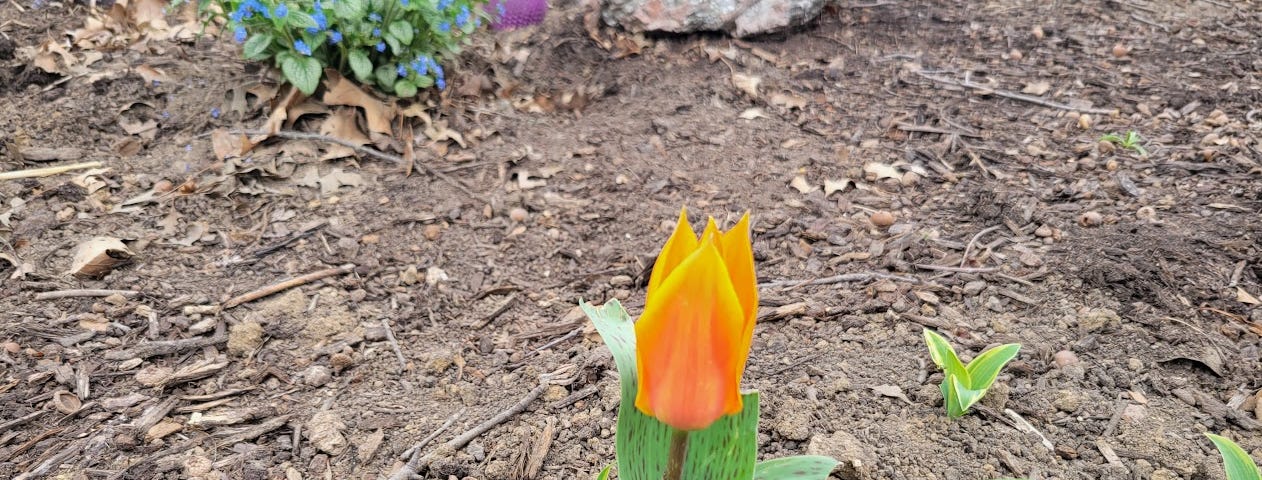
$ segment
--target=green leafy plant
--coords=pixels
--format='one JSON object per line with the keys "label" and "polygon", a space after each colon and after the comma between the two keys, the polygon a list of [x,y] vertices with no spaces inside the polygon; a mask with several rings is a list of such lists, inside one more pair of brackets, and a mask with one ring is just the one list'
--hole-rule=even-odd
{"label": "green leafy plant", "polygon": [[1226,475],[1228,480],[1262,480],[1262,474],[1248,453],[1230,439],[1218,435],[1206,433],[1205,435],[1213,442],[1223,458]]}
{"label": "green leafy plant", "polygon": [[243,45],[243,55],[247,60],[270,61],[280,68],[286,79],[305,94],[314,94],[326,67],[401,97],[412,97],[421,89],[433,86],[445,88],[446,81],[440,59],[452,56],[488,16],[483,7],[484,0],[200,0],[198,11],[224,18],[235,41]]}
{"label": "green leafy plant", "polygon": [[966,365],[960,361],[953,348],[943,336],[929,329],[924,329],[924,336],[933,362],[944,371],[944,379],[940,385],[950,418],[957,418],[965,414],[969,408],[981,399],[993,383],[1004,366],[1018,354],[1021,344],[1006,344],[983,352]]}
{"label": "green leafy plant", "polygon": [[1100,142],[1107,142],[1118,146],[1124,149],[1133,150],[1139,155],[1145,157],[1149,154],[1142,145],[1143,139],[1137,132],[1132,130],[1123,135],[1115,133],[1106,134],[1100,138]]}

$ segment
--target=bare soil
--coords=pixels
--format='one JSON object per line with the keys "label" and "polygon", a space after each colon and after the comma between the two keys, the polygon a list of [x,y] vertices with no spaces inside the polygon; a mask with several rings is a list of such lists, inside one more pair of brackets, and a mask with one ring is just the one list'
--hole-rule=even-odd
{"label": "bare soil", "polygon": [[[617,298],[638,313],[648,267],[681,206],[729,223],[750,210],[764,304],[745,381],[765,399],[759,438],[764,459],[809,452],[835,455],[850,465],[838,479],[1223,479],[1218,457],[1202,432],[1225,433],[1262,459],[1262,220],[1262,6],[1255,1],[1003,2],[937,0],[836,6],[810,27],[744,42],[716,36],[630,38],[608,51],[588,36],[580,5],[557,4],[546,24],[475,45],[463,59],[453,89],[432,102],[429,114],[464,135],[467,146],[418,139],[418,161],[459,183],[371,157],[320,162],[313,143],[273,140],[271,154],[225,163],[214,156],[209,133],[216,128],[258,128],[270,108],[240,92],[269,80],[239,59],[231,41],[158,42],[108,53],[98,66],[114,72],[92,82],[43,73],[19,54],[82,25],[86,6],[0,3],[0,172],[99,159],[108,168],[0,183],[0,478],[383,478],[402,464],[406,450],[456,417],[422,452],[436,452],[421,473],[427,479],[589,479],[612,460],[617,388],[612,359],[574,305]],[[1023,349],[979,408],[958,421],[947,419],[921,336],[926,326],[947,333],[966,358],[995,343],[1021,342]],[[98,235],[124,239],[137,256],[97,281],[67,276],[75,245]],[[548,373],[577,367],[572,383],[548,386],[526,408],[454,452],[438,446],[516,404]],[[345,265],[346,271],[220,310],[231,298],[284,280]],[[1102,135],[1141,133],[1147,155],[1098,143]],[[40,295],[70,289],[123,289],[135,295],[46,299]],[[125,204],[165,181],[175,189],[150,201]],[[169,80],[147,82],[140,65],[160,66]],[[156,121],[150,133],[130,134],[124,125]],[[893,224],[873,225],[875,212],[889,212]]]}

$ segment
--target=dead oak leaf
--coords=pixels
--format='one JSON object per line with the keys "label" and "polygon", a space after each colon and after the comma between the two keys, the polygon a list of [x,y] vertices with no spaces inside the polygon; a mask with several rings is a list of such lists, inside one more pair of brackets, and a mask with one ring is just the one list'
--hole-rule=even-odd
{"label": "dead oak leaf", "polygon": [[[320,127],[319,131],[321,135],[341,140],[361,147],[372,142],[358,125],[358,115],[354,109],[346,108],[339,108],[326,118]],[[325,155],[321,157],[322,161],[346,157],[354,155],[354,150],[346,146],[333,144],[327,147]]]}
{"label": "dead oak leaf", "polygon": [[320,186],[322,195],[327,196],[335,193],[340,187],[345,186],[356,187],[362,185],[363,181],[362,175],[351,172],[346,172],[340,168],[333,168],[328,174],[321,176],[317,182]]}
{"label": "dead oak leaf", "polygon": [[1049,82],[1040,80],[1028,83],[1023,89],[1022,92],[1023,93],[1039,96],[1043,95],[1050,90],[1051,86]]}
{"label": "dead oak leaf", "polygon": [[391,135],[392,131],[391,124],[397,114],[393,105],[388,105],[364,91],[350,81],[342,77],[333,71],[327,71],[327,90],[323,98],[324,103],[331,105],[342,105],[358,107],[364,110],[368,128],[370,132],[386,135]]}
{"label": "dead oak leaf", "polygon": [[213,152],[221,162],[227,158],[238,157],[252,149],[255,144],[250,141],[249,138],[244,135],[236,133],[231,133],[223,129],[216,129],[211,134]]}

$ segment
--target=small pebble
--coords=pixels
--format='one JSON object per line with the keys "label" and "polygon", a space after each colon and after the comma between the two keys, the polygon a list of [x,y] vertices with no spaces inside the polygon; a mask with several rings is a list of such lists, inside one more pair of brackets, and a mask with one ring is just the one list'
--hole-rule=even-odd
{"label": "small pebble", "polygon": [[1114,57],[1118,58],[1122,58],[1128,55],[1131,49],[1120,43],[1116,43],[1112,48],[1112,53]]}
{"label": "small pebble", "polygon": [[1090,212],[1085,212],[1079,216],[1078,220],[1079,224],[1085,227],[1095,227],[1100,226],[1103,222],[1103,217],[1099,212],[1089,211]]}
{"label": "small pebble", "polygon": [[319,387],[329,383],[332,379],[332,374],[329,368],[321,365],[313,365],[303,372],[303,382],[310,386]]}
{"label": "small pebble", "polygon": [[171,191],[175,187],[171,181],[163,179],[155,183],[153,189],[155,193],[166,193]]}
{"label": "small pebble", "polygon": [[1041,26],[1036,25],[1031,29],[1031,34],[1036,40],[1041,40],[1045,38],[1045,32]]}
{"label": "small pebble", "polygon": [[876,211],[870,215],[870,220],[873,225],[884,228],[893,225],[895,221],[895,218],[893,214],[887,211]]}
{"label": "small pebble", "polygon": [[1009,59],[1016,61],[1019,61],[1023,59],[1023,54],[1020,50],[1016,49],[1011,49],[1008,54]]}
{"label": "small pebble", "polygon": [[512,209],[509,214],[509,218],[515,222],[523,222],[528,219],[528,212],[523,208],[518,207]]}
{"label": "small pebble", "polygon": [[1152,222],[1156,220],[1156,213],[1154,208],[1150,206],[1145,206],[1139,208],[1136,212],[1136,216],[1141,220]]}
{"label": "small pebble", "polygon": [[1063,350],[1056,352],[1053,356],[1053,364],[1058,368],[1062,368],[1068,365],[1079,363],[1079,359],[1074,352],[1067,350]]}
{"label": "small pebble", "polygon": [[432,241],[436,240],[441,236],[442,232],[442,227],[437,224],[429,224],[424,227],[422,231],[424,237],[428,240]]}

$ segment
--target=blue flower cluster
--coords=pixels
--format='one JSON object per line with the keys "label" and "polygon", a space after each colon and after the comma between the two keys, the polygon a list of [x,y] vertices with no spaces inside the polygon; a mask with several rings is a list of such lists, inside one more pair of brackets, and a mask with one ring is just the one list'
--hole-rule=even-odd
{"label": "blue flower cluster", "polygon": [[[264,58],[282,54],[279,50],[305,57],[316,57],[324,67],[329,62],[339,62],[345,68],[345,55],[367,53],[372,66],[393,65],[398,79],[412,78],[412,85],[431,83],[439,89],[446,89],[445,71],[435,58],[458,50],[456,43],[468,28],[481,26],[481,0],[457,4],[455,0],[419,0],[427,5],[419,9],[410,6],[413,0],[386,0],[395,5],[376,11],[368,10],[362,18],[349,20],[338,17],[332,9],[337,0],[213,0],[231,5],[228,17],[233,40],[243,44],[256,33],[267,36],[271,42],[259,42],[251,48]],[[388,29],[386,20],[393,22],[401,20],[411,25],[413,38],[424,39],[404,43],[395,35],[398,24],[392,23]],[[505,15],[504,0],[495,3],[501,17]],[[395,80],[377,78],[387,89]],[[432,12],[437,9],[437,19],[421,12]],[[410,55],[416,55],[411,61],[405,59]]]}
{"label": "blue flower cluster", "polygon": [[439,64],[430,56],[417,56],[410,64],[406,66],[399,64],[396,70],[399,77],[407,77],[409,69],[418,76],[426,76],[432,72],[435,79],[435,84],[440,90],[445,88],[446,85],[443,67]]}

